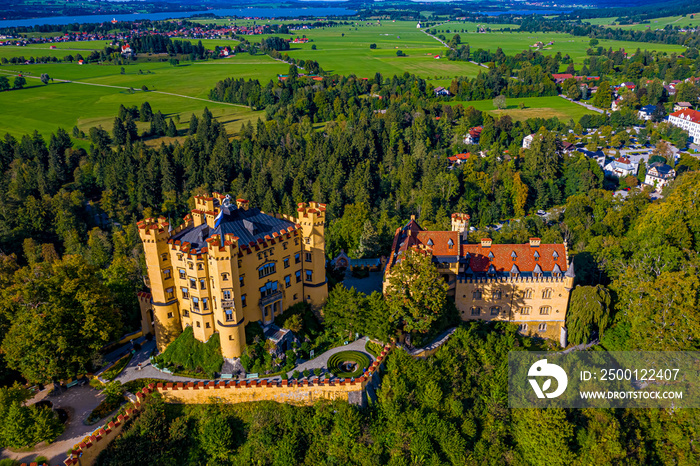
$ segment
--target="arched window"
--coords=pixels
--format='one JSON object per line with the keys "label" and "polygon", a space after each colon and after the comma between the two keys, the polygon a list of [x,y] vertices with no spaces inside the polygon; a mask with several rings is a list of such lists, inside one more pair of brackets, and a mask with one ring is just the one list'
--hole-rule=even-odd
{"label": "arched window", "polygon": [[540,308],[540,315],[549,315],[551,312],[551,307],[549,306],[543,306],[541,307]]}
{"label": "arched window", "polygon": [[529,306],[526,306],[521,308],[520,313],[523,315],[528,315],[531,313],[531,309],[533,309]]}
{"label": "arched window", "polygon": [[481,309],[478,307],[472,307],[471,310],[471,315],[474,316],[479,316],[481,313]]}
{"label": "arched window", "polygon": [[525,333],[528,331],[528,324],[520,324],[519,327],[519,331]]}
{"label": "arched window", "polygon": [[539,323],[538,330],[540,332],[545,332],[547,329],[547,324],[545,323],[541,323],[540,325]]}
{"label": "arched window", "polygon": [[476,300],[481,300],[482,298],[482,293],[480,290],[477,290],[473,291],[473,299]]}
{"label": "arched window", "polygon": [[501,307],[497,306],[493,306],[495,307],[491,307],[490,312],[491,315],[493,316],[497,316],[501,311]]}
{"label": "arched window", "polygon": [[543,290],[542,297],[544,299],[550,299],[552,296],[552,292],[554,291],[550,288],[547,288]]}
{"label": "arched window", "polygon": [[523,291],[523,298],[526,299],[531,299],[533,296],[533,290],[531,289],[527,289]]}

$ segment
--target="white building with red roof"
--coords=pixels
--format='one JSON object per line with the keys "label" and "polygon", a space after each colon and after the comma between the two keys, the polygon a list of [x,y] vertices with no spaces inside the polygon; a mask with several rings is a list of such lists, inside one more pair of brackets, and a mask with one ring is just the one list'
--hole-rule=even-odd
{"label": "white building with red roof", "polygon": [[700,112],[695,110],[685,109],[672,113],[669,117],[669,123],[674,126],[679,127],[687,131],[693,142],[697,142],[700,141]]}

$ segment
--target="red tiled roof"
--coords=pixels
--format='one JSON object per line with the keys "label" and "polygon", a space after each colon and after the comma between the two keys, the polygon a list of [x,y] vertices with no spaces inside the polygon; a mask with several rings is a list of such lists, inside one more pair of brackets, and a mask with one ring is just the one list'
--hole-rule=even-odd
{"label": "red tiled roof", "polygon": [[481,131],[482,133],[483,127],[481,126],[477,126],[479,127],[474,127],[469,130],[469,133],[472,138],[476,137],[480,137]]}
{"label": "red tiled roof", "polygon": [[568,73],[565,73],[561,74],[552,74],[552,76],[555,80],[557,79],[561,79],[565,80],[566,79],[572,78],[574,77],[573,74]]}
{"label": "red tiled roof", "polygon": [[470,153],[462,153],[452,156],[448,157],[449,162],[455,162],[459,160],[468,160],[470,156]]}
{"label": "red tiled roof", "polygon": [[[416,245],[420,244],[424,245],[431,250],[433,255],[440,256],[456,256],[460,253],[459,248],[459,240],[460,232],[454,231],[421,231],[423,232],[418,232],[415,238],[416,241]],[[453,242],[451,250],[449,245],[450,240]],[[432,241],[432,245],[428,244]]]}
{"label": "red tiled roof", "polygon": [[691,121],[695,123],[700,123],[700,112],[694,110],[688,109],[684,109],[673,113],[670,115],[676,117]]}
{"label": "red tiled roof", "polygon": [[[542,244],[536,248],[527,244],[493,244],[489,247],[483,247],[479,244],[463,244],[461,254],[463,256],[470,255],[469,266],[474,273],[486,273],[492,263],[497,272],[509,273],[515,263],[520,272],[533,272],[537,264],[544,272],[551,272],[557,264],[563,274],[567,269],[565,248],[563,244]],[[539,253],[539,259],[535,260],[535,252]],[[554,257],[554,251],[559,256],[555,261]],[[515,252],[516,257],[514,261],[511,253]],[[493,254],[493,260],[489,259],[489,253]]]}
{"label": "red tiled roof", "polygon": [[622,157],[619,157],[616,161],[623,164],[629,164],[631,163],[630,159]]}

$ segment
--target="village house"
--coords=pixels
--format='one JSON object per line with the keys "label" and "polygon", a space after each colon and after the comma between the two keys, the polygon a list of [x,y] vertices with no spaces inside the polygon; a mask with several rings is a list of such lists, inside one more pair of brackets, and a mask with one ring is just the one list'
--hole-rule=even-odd
{"label": "village house", "polygon": [[479,143],[480,136],[484,126],[477,126],[479,127],[474,127],[470,129],[468,133],[464,139],[464,143],[470,145],[475,145]]}
{"label": "village house", "polygon": [[646,121],[651,120],[653,114],[656,110],[656,106],[652,105],[647,105],[642,107],[641,107],[639,111],[638,112],[638,119]]}
{"label": "village house", "polygon": [[604,171],[605,175],[611,176],[619,178],[623,178],[632,175],[636,175],[638,170],[638,162],[632,162],[629,158],[620,157],[613,160],[604,167]]}
{"label": "village house", "polygon": [[436,96],[449,96],[451,95],[448,89],[445,88],[440,86],[441,87],[436,87],[434,90],[434,92]]}
{"label": "village house", "polygon": [[458,154],[453,155],[455,156],[450,156],[449,155],[448,160],[450,167],[454,167],[455,165],[459,165],[465,162],[468,160],[471,154],[469,153],[460,153]]}
{"label": "village house", "polygon": [[667,164],[660,162],[654,162],[648,169],[644,182],[645,184],[653,187],[656,191],[660,192],[662,188],[675,178],[676,174],[675,170]]}
{"label": "village house", "polygon": [[674,104],[674,112],[677,112],[683,110],[692,110],[693,106],[691,103],[687,102],[678,102]]}
{"label": "village house", "polygon": [[529,149],[534,139],[534,134],[530,134],[530,135],[524,137],[522,143],[522,148],[527,149]]}

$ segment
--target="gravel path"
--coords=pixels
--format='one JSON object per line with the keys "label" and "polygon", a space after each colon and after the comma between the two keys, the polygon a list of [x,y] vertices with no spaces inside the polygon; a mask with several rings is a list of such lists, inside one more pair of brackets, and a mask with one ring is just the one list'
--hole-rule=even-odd
{"label": "gravel path", "polygon": [[357,351],[365,354],[372,362],[376,359],[364,349],[367,342],[364,336],[354,342],[329,350],[313,359],[300,364],[293,370],[286,374],[290,377],[296,371],[302,372],[307,369],[310,370],[317,368],[327,370],[327,363],[329,358],[334,354],[344,351]]}

